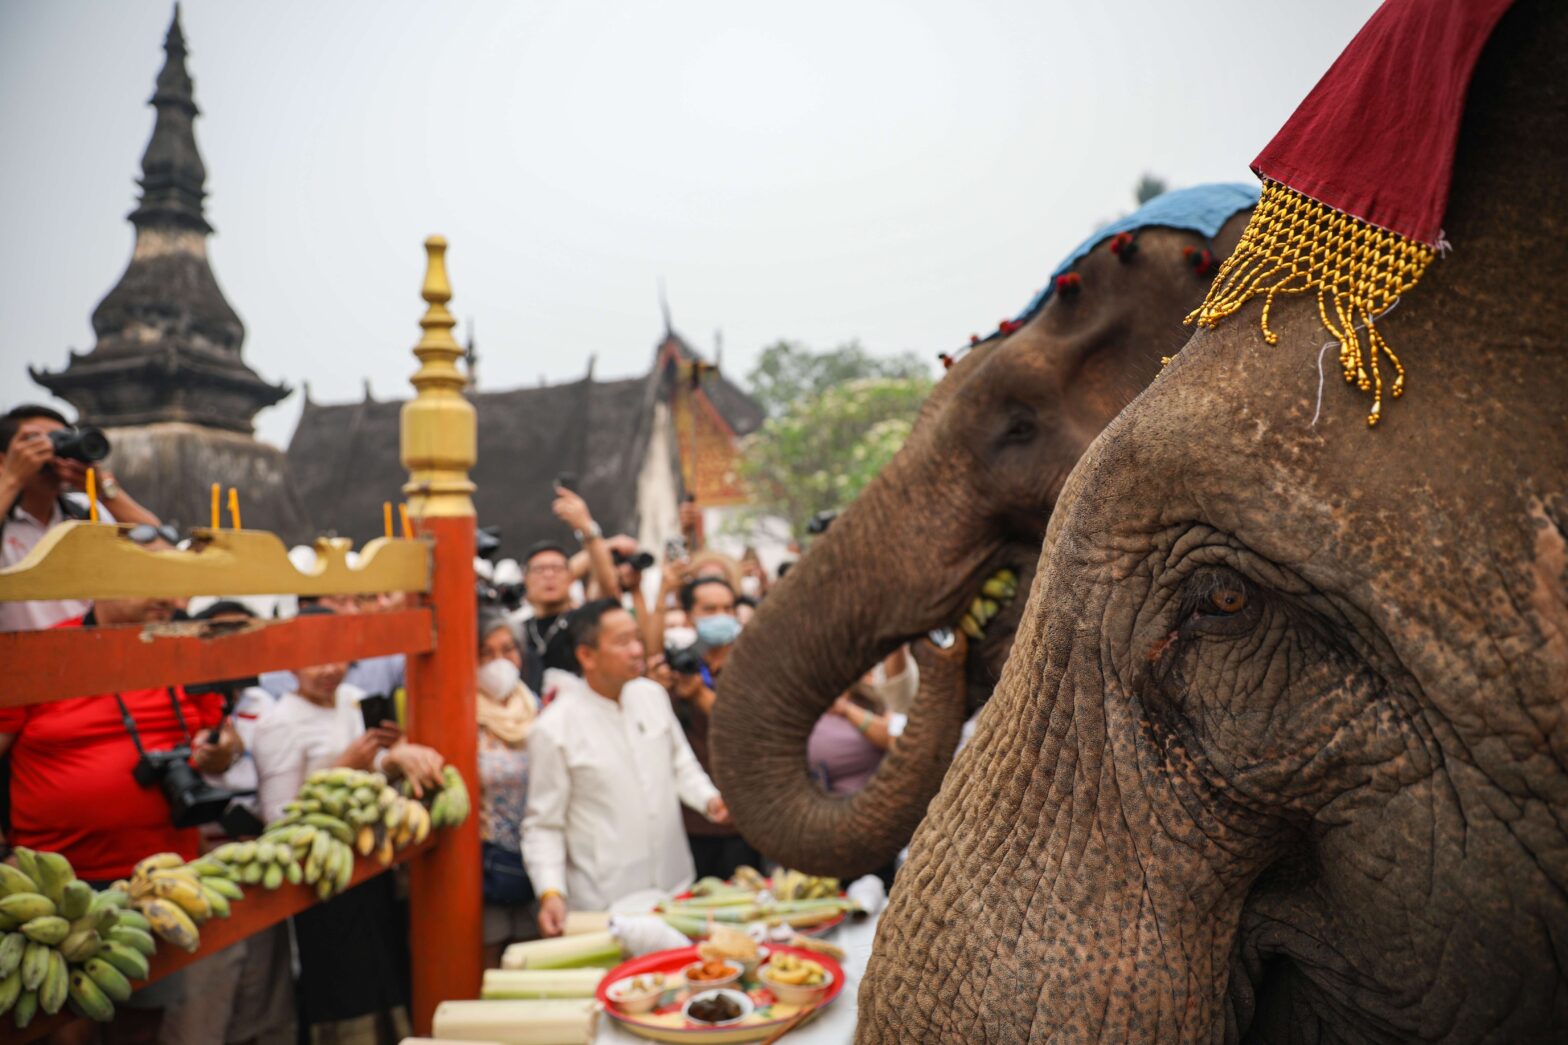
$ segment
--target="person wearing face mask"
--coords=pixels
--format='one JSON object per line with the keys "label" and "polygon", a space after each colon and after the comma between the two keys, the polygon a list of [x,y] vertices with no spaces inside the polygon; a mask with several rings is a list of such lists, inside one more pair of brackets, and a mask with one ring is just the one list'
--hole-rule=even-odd
{"label": "person wearing face mask", "polygon": [[[710,715],[716,699],[716,681],[742,628],[736,616],[736,595],[728,581],[718,576],[698,576],[681,589],[679,599],[695,632],[696,647],[700,660],[697,673],[681,674],[664,667],[669,679],[668,686],[687,740],[705,771],[711,772],[708,736]],[[757,865],[761,857],[730,824],[718,824],[698,816],[686,814],[685,825],[698,876],[731,877],[738,865]]]}
{"label": "person wearing face mask", "polygon": [[480,781],[479,819],[482,847],[484,911],[483,933],[486,967],[496,967],[507,944],[537,935],[532,907],[536,897],[522,861],[520,827],[526,807],[529,761],[526,738],[540,707],[537,697],[521,680],[522,655],[509,621],[500,611],[486,609],[480,613],[476,704],[479,730],[478,762]]}

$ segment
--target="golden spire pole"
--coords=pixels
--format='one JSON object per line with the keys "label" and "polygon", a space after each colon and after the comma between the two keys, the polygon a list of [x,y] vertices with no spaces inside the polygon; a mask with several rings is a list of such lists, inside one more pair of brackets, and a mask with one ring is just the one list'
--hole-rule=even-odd
{"label": "golden spire pole", "polygon": [[465,353],[451,333],[456,321],[446,306],[452,295],[445,264],[446,240],[438,235],[426,239],[427,269],[421,297],[429,304],[419,324],[425,333],[413,350],[421,365],[411,379],[417,396],[403,406],[401,416],[401,458],[410,478],[403,488],[413,518],[472,516],[476,513],[470,496],[474,487],[467,474],[477,460],[475,411],[463,394],[466,380],[456,363]]}
{"label": "golden spire pole", "polygon": [[[462,396],[465,380],[456,363],[464,352],[450,333],[456,323],[445,304],[452,298],[445,267],[446,240],[435,235],[425,241],[428,265],[422,293],[428,307],[420,323],[424,333],[414,351],[421,365],[411,379],[417,395],[401,409],[401,454],[410,479],[404,488],[416,533],[434,542],[430,600],[438,643],[432,651],[407,658],[407,726],[410,739],[437,749],[474,789],[478,787],[476,710],[477,622],[474,606],[475,511],[468,471],[477,462],[475,408]],[[412,974],[412,1016],[415,1034],[429,1035],[435,1008],[444,999],[478,997],[482,974],[482,870],[477,816],[446,832],[433,850],[410,863]]]}

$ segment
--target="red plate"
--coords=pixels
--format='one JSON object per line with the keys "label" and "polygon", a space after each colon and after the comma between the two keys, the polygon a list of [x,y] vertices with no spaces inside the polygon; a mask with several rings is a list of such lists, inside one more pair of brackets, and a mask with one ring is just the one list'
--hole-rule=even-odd
{"label": "red plate", "polygon": [[[707,987],[690,988],[685,985],[681,970],[699,958],[696,946],[656,952],[629,960],[604,975],[595,994],[607,1014],[631,1032],[650,1039],[669,1042],[695,1041],[708,1045],[759,1040],[794,1016],[800,1007],[778,1002],[759,978],[747,977],[737,986],[749,996],[756,1008],[740,1024],[716,1026],[687,1022],[681,1010],[689,996]],[[620,1012],[609,999],[609,988],[624,978],[662,973],[671,981],[652,1012],[633,1015]],[[770,956],[787,952],[821,965],[833,978],[817,1007],[822,1009],[833,1002],[844,989],[844,972],[839,963],[824,955],[802,949],[768,945]]]}

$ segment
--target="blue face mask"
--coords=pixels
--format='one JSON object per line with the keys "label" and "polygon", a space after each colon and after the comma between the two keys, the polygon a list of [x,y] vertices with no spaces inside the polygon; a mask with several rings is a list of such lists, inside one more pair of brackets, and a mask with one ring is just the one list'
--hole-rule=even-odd
{"label": "blue face mask", "polygon": [[699,641],[707,647],[712,648],[730,645],[737,639],[741,631],[741,626],[735,615],[724,614],[700,618],[694,622]]}

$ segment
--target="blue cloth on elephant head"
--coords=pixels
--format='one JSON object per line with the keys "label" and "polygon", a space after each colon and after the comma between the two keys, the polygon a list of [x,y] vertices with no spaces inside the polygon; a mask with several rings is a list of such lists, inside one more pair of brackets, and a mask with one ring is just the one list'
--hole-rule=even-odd
{"label": "blue cloth on elephant head", "polygon": [[1046,304],[1054,289],[1057,277],[1069,271],[1098,245],[1119,233],[1157,226],[1189,231],[1211,239],[1232,216],[1257,204],[1260,194],[1259,185],[1239,183],[1212,183],[1167,192],[1150,200],[1132,213],[1100,228],[1071,251],[1051,274],[1045,286],[1015,319],[1022,323]]}

